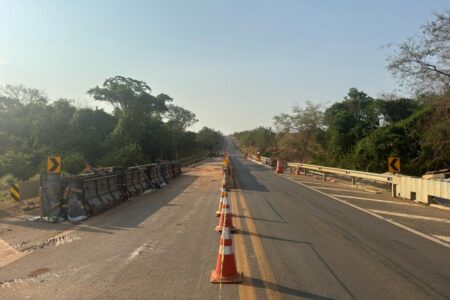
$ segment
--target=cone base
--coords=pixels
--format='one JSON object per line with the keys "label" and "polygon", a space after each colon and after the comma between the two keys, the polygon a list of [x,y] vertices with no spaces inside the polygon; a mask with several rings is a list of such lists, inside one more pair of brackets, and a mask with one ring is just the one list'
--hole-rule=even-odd
{"label": "cone base", "polygon": [[228,277],[224,277],[220,278],[220,274],[218,274],[217,275],[216,270],[213,270],[210,277],[210,282],[213,283],[238,283],[242,282],[242,278],[243,276],[242,272],[238,272],[236,275]]}
{"label": "cone base", "polygon": [[[224,227],[218,225],[215,227],[215,231],[220,232],[218,233],[222,232],[222,231]],[[236,227],[232,226],[233,227],[228,227],[230,228],[230,232],[233,233],[237,232],[239,230]]]}

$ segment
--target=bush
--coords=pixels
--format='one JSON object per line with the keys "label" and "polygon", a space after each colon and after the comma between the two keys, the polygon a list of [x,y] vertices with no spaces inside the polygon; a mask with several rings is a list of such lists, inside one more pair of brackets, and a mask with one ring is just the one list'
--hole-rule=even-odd
{"label": "bush", "polygon": [[85,159],[83,155],[83,154],[76,152],[68,155],[64,157],[62,163],[63,171],[73,175],[76,174],[80,173],[85,167]]}
{"label": "bush", "polygon": [[17,182],[19,180],[11,174],[7,174],[0,179],[0,183],[5,186],[9,186]]}
{"label": "bush", "polygon": [[22,180],[26,180],[27,179],[34,174],[36,170],[32,167],[31,162],[31,155],[21,152],[8,151],[0,156],[0,176],[8,174],[12,174],[13,176],[18,178]]}
{"label": "bush", "polygon": [[133,166],[141,164],[148,162],[148,159],[142,154],[142,150],[139,144],[130,144],[118,150],[108,154],[105,158],[101,163],[104,166],[127,166],[125,167]]}

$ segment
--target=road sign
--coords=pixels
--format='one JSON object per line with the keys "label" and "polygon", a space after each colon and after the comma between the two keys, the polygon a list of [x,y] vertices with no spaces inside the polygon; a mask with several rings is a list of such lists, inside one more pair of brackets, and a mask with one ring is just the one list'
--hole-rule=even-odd
{"label": "road sign", "polygon": [[59,156],[56,156],[52,157],[48,157],[47,164],[47,172],[50,173],[61,173],[61,157]]}
{"label": "road sign", "polygon": [[19,201],[20,199],[20,193],[18,184],[12,184],[10,187],[10,195],[14,200]]}
{"label": "road sign", "polygon": [[390,173],[396,173],[400,172],[400,158],[398,157],[389,157],[388,160],[388,168]]}

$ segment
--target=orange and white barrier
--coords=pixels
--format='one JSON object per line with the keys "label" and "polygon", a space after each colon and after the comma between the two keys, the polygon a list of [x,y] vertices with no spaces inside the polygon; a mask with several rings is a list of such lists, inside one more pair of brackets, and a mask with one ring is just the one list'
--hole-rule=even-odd
{"label": "orange and white barrier", "polygon": [[[223,204],[223,198],[228,198],[228,192],[227,192],[223,189],[222,188],[221,195],[219,201],[219,205],[217,210],[216,211],[216,217],[220,217],[221,213],[221,211]],[[230,207],[231,209],[231,204]]]}
{"label": "orange and white barrier", "polygon": [[225,227],[230,228],[231,233],[232,232],[236,232],[237,231],[236,227],[234,227],[232,220],[232,215],[228,197],[223,197],[222,200],[221,214],[220,215],[219,223],[215,228],[216,231],[221,232]]}
{"label": "orange and white barrier", "polygon": [[276,170],[275,173],[280,174],[284,173],[284,167],[282,161],[278,159],[277,162]]}
{"label": "orange and white barrier", "polygon": [[216,268],[212,272],[210,278],[210,283],[237,283],[242,282],[242,273],[237,272],[237,267],[232,245],[231,233],[229,227],[224,227],[221,237],[219,245],[219,250],[216,263]]}

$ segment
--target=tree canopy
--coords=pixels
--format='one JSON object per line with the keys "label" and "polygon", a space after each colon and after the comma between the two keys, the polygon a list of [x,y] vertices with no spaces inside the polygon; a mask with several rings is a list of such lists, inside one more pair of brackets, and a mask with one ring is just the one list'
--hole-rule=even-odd
{"label": "tree canopy", "polygon": [[196,154],[205,151],[218,150],[222,137],[220,132],[205,127],[198,134],[187,129],[197,122],[195,114],[187,109],[172,104],[173,100],[168,94],[151,95],[152,90],[145,82],[120,76],[116,76],[105,80],[102,86],[89,89],[87,93],[96,101],[102,101],[113,106],[113,112],[109,113],[101,109],[77,107],[72,100],[64,99],[50,100],[43,91],[19,85],[5,85],[0,92],[0,177],[9,174],[23,180],[41,172],[45,166],[46,157],[50,155],[63,155],[63,171],[72,174],[77,174],[88,164],[92,166],[108,166],[119,165],[128,166],[150,162],[162,159],[170,160]]}

